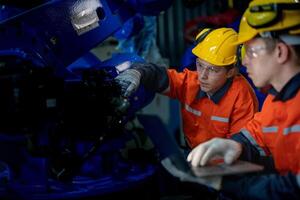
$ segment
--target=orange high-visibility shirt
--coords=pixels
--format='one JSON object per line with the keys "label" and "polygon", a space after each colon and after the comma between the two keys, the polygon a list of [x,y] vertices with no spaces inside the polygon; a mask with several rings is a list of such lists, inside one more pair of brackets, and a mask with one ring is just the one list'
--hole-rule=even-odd
{"label": "orange high-visibility shirt", "polygon": [[276,95],[270,94],[267,97],[263,105],[261,112],[257,113],[254,117],[245,127],[241,132],[257,149],[260,153],[261,156],[272,154],[275,164],[276,169],[283,174],[290,171],[296,174],[300,174],[300,111],[299,107],[300,103],[300,74],[298,74],[284,87],[284,91]]}
{"label": "orange high-visibility shirt", "polygon": [[252,88],[245,78],[241,75],[236,75],[231,82],[227,81],[223,87],[217,91],[218,97],[214,99],[211,97],[210,99],[206,96],[201,95],[202,92],[200,88],[200,84],[198,80],[198,73],[194,71],[190,71],[186,69],[181,73],[176,72],[175,70],[169,69],[168,72],[170,91],[164,95],[177,99],[181,102],[181,111],[183,123],[183,129],[187,142],[192,149],[199,144],[215,137],[228,138],[234,133],[238,133],[243,126],[250,120],[253,118],[254,114],[258,109],[258,101]]}

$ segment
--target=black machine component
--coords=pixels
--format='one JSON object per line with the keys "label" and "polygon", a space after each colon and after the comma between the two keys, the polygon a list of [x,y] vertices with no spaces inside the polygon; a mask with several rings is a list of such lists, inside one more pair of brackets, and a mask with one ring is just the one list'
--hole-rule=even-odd
{"label": "black machine component", "polygon": [[[97,188],[99,181],[107,187],[114,188],[113,190],[124,190],[131,181],[127,180],[122,182],[118,187],[114,186],[114,180],[102,183],[101,178],[108,175],[113,177],[113,168],[109,169],[114,164],[122,165],[122,161],[115,158],[121,144],[115,144],[109,148],[106,144],[128,133],[124,128],[130,117],[127,113],[130,106],[129,101],[121,96],[121,90],[119,86],[114,80],[115,69],[110,67],[96,68],[92,67],[73,72],[67,71],[63,76],[56,74],[53,67],[42,67],[30,60],[14,55],[6,56],[0,56],[0,138],[1,144],[7,143],[2,136],[7,135],[12,144],[13,151],[8,154],[20,156],[19,160],[15,160],[14,156],[5,158],[2,150],[1,157],[4,171],[6,166],[16,174],[15,180],[10,183],[11,190],[18,190],[24,195],[13,197],[11,199],[40,199],[40,191],[35,191],[36,183],[17,185],[18,179],[27,182],[33,168],[39,167],[36,175],[41,177],[32,177],[33,181],[46,188],[59,187],[64,183],[74,185],[68,190],[64,190],[65,195],[55,191],[42,193],[46,199],[53,199],[55,195],[61,197],[70,193],[65,199],[73,198],[72,192],[78,192],[85,197],[106,192],[103,188]],[[88,190],[79,188],[73,183],[75,177],[84,175],[91,178],[88,183],[78,181],[80,185],[84,184],[94,189]],[[132,180],[144,179],[153,174],[153,169],[146,165],[143,174],[138,174],[138,178]],[[127,173],[131,165],[121,167],[115,166],[119,173]],[[30,159],[37,162],[37,166],[31,163]],[[82,169],[87,166],[93,170]],[[16,194],[8,192],[8,196]],[[27,170],[28,166],[30,170],[26,172],[23,168]],[[129,168],[122,172],[122,168]],[[55,180],[59,183],[53,182],[48,180]],[[0,148],[6,150],[6,146]],[[15,139],[20,137],[25,139]],[[25,190],[30,187],[30,191]],[[99,162],[99,156],[102,157]],[[27,177],[24,173],[28,173]]]}
{"label": "black machine component", "polygon": [[6,5],[10,6],[26,8],[32,8],[39,5],[43,4],[46,1],[42,0],[28,0],[24,1],[16,0],[2,0],[1,3],[2,5]]}
{"label": "black machine component", "polygon": [[61,103],[59,97],[62,96],[63,83],[63,79],[53,76],[53,71],[50,67],[40,68],[35,67],[32,62],[20,58],[16,56],[1,56],[0,81],[0,107],[1,113],[0,120],[1,118],[0,126],[1,132],[12,133],[26,133],[33,132],[35,123],[36,125],[43,119],[52,115],[57,112],[57,110]]}
{"label": "black machine component", "polygon": [[[74,144],[69,143],[53,155],[53,164],[51,171],[58,180],[67,180],[73,177],[80,168],[84,162],[94,154],[105,140],[119,135],[124,132],[125,114],[130,104],[128,100],[121,97],[120,94],[120,88],[109,78],[109,74],[103,69],[101,70],[89,69],[82,72],[83,76],[82,81],[78,82],[70,81],[66,84],[65,88],[67,91],[64,100],[64,109],[61,122],[58,128],[58,133],[59,141],[62,141],[62,137],[71,139],[72,140],[89,140],[94,141],[89,149],[81,155],[74,154]],[[59,149],[62,147],[58,147],[55,149]]]}
{"label": "black machine component", "polygon": [[[124,23],[138,14],[152,15],[160,12],[170,6],[172,0],[165,1],[153,0],[124,1],[114,0],[58,0],[24,1],[10,0],[0,2],[0,199],[42,199],[46,200],[82,198],[105,195],[130,189],[138,188],[154,176],[155,172],[155,167],[148,157],[135,152],[135,160],[125,159],[119,155],[128,139],[138,131],[125,127],[133,119],[136,111],[149,104],[155,95],[141,87],[134,96],[126,99],[121,96],[121,91],[114,78],[119,71],[114,67],[125,61],[134,61],[143,59],[126,54],[118,59],[101,60],[92,55],[90,50],[123,27]],[[144,160],[142,164],[137,163],[138,159]]]}
{"label": "black machine component", "polygon": [[[8,134],[25,134],[29,136],[29,150],[33,155],[50,157],[53,164],[51,171],[55,178],[59,179],[70,178],[70,176],[76,168],[80,168],[82,162],[96,151],[104,139],[111,137],[118,136],[122,131],[124,115],[129,106],[129,102],[120,96],[120,89],[106,69],[86,69],[81,72],[83,78],[79,79],[64,79],[55,75],[53,69],[49,67],[40,68],[33,65],[30,61],[21,59],[14,56],[1,57],[0,80],[0,132]],[[91,148],[85,154],[80,156],[72,149],[78,140],[86,140],[95,141]],[[39,142],[44,140],[43,145]]]}

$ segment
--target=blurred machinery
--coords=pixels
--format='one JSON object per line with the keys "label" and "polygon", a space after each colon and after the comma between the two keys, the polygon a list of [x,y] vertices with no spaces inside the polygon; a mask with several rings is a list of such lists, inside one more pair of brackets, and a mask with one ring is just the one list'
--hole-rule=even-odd
{"label": "blurred machinery", "polygon": [[131,99],[124,99],[120,94],[120,89],[113,79],[118,72],[129,66],[119,65],[125,61],[144,61],[141,57],[131,54],[117,54],[106,60],[100,60],[90,52],[91,49],[122,28],[125,23],[139,15],[155,15],[171,6],[172,0],[62,0],[18,1],[1,1],[0,10],[0,199],[76,199],[108,195],[113,193],[130,189],[141,185],[154,175],[155,168],[151,163],[128,161],[119,155],[130,134],[129,130],[125,128],[126,123],[132,119],[135,112],[147,105],[155,95],[140,88]]}

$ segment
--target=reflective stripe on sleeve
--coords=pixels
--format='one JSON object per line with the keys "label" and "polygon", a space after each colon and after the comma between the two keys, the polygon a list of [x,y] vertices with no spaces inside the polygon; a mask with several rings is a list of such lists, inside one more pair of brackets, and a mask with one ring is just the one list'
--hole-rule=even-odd
{"label": "reflective stripe on sleeve", "polygon": [[299,189],[300,187],[300,177],[299,173],[296,177],[298,185]]}
{"label": "reflective stripe on sleeve", "polygon": [[228,123],[229,122],[229,118],[220,117],[216,116],[212,116],[211,119],[211,120],[223,122]]}
{"label": "reflective stripe on sleeve", "polygon": [[263,133],[274,133],[278,132],[278,127],[276,126],[271,126],[267,127],[263,127],[262,129]]}
{"label": "reflective stripe on sleeve", "polygon": [[247,129],[241,129],[242,134],[247,138],[250,142],[259,152],[261,156],[266,156],[265,152],[264,151],[257,143],[250,133]]}
{"label": "reflective stripe on sleeve", "polygon": [[189,105],[185,104],[185,108],[187,111],[192,113],[197,116],[201,116],[201,111],[196,110],[190,107]]}
{"label": "reflective stripe on sleeve", "polygon": [[286,135],[293,132],[300,132],[300,125],[295,125],[285,128],[284,129],[284,135]]}

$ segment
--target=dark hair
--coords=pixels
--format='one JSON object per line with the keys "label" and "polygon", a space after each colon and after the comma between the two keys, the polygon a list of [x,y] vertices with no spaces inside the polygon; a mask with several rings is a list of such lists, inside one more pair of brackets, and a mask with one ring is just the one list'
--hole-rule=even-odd
{"label": "dark hair", "polygon": [[[280,39],[268,38],[263,38],[263,39],[265,42],[267,49],[267,51],[271,52],[272,51],[275,49],[276,45],[276,44],[280,42],[285,43],[285,42]],[[296,54],[297,58],[297,64],[300,65],[300,45],[291,45],[291,46],[294,50]]]}
{"label": "dark hair", "polygon": [[298,59],[297,60],[297,64],[299,64],[300,66],[300,45],[294,45],[293,47],[295,52]]}
{"label": "dark hair", "polygon": [[[285,43],[284,41],[279,38],[275,38],[269,37],[271,38],[262,38],[264,41],[266,45],[266,48],[268,52],[272,52],[275,48],[277,43],[281,42],[284,43]],[[300,45],[291,45],[291,46],[294,50],[298,59],[297,60],[297,64],[300,64]]]}
{"label": "dark hair", "polygon": [[275,38],[262,38],[265,44],[266,44],[266,48],[268,52],[272,52],[275,48],[277,43],[280,42],[284,42],[279,39]]}

